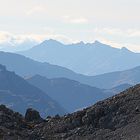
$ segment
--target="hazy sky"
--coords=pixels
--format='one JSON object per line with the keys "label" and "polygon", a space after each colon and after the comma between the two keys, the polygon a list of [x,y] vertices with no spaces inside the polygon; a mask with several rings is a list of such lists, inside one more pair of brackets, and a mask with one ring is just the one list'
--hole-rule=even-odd
{"label": "hazy sky", "polygon": [[27,39],[31,39],[39,41],[50,38],[56,39],[62,41],[66,43],[79,41],[81,40],[87,42],[93,42],[94,40],[98,40],[112,45],[115,47],[121,47],[125,46],[134,51],[140,51],[140,0],[0,0],[0,42],[12,41],[15,42],[21,42]]}

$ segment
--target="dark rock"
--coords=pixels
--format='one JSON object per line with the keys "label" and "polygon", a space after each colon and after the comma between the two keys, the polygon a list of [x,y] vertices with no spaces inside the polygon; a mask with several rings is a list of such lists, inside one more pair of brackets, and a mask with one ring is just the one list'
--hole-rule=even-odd
{"label": "dark rock", "polygon": [[30,108],[28,109],[27,110],[25,116],[25,120],[29,122],[37,121],[41,121],[42,119],[38,111],[35,110],[31,108]]}
{"label": "dark rock", "polygon": [[60,117],[59,114],[55,115],[54,119],[55,118],[56,119],[60,119]]}
{"label": "dark rock", "polygon": [[54,117],[48,117],[48,121],[39,121],[42,120],[38,112],[32,109],[28,109],[24,118],[20,114],[16,113],[2,105],[0,107],[0,139],[7,139],[9,140],[13,138],[14,140],[18,139],[23,140],[57,140],[61,139],[66,140],[127,140],[131,139],[132,140],[136,140],[140,138],[140,115],[139,111],[140,101],[140,85],[138,85],[132,88],[131,88],[124,92],[100,102],[99,102],[92,106],[83,110],[70,114],[61,117],[57,115]]}
{"label": "dark rock", "polygon": [[138,105],[135,110],[136,112],[140,112],[140,109]]}

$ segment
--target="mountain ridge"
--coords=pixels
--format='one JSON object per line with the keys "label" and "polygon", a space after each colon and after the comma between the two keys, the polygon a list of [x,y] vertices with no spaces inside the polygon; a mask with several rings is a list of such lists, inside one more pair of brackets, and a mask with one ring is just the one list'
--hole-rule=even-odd
{"label": "mountain ridge", "polygon": [[46,114],[51,115],[61,114],[60,115],[67,113],[66,112],[55,100],[51,99],[48,95],[38,88],[30,84],[22,78],[17,75],[13,72],[7,71],[5,66],[0,65],[0,69],[2,69],[0,72],[0,103],[3,104],[4,104],[21,113],[24,114],[26,109],[30,107],[32,107],[40,111],[42,117],[46,116]]}
{"label": "mountain ridge", "polygon": [[17,54],[12,53],[0,52],[0,64],[2,64],[6,66],[8,70],[13,71],[14,71],[19,75],[23,77],[26,76],[32,76],[38,74],[42,76],[44,76],[48,78],[57,78],[64,77],[69,79],[78,81],[81,83],[85,84],[99,88],[104,89],[110,89],[119,85],[129,83],[127,84],[134,85],[140,83],[140,77],[139,79],[140,71],[140,66],[130,69],[124,71],[120,71],[103,74],[95,76],[88,76],[80,74],[78,74],[66,68],[55,65],[50,64],[46,62],[44,63],[38,62],[24,56]]}
{"label": "mountain ridge", "polygon": [[[47,93],[50,97],[56,100],[60,105],[65,107],[69,112],[73,112],[82,108],[84,108],[91,105],[96,102],[103,99],[107,98],[109,95],[109,93],[107,97],[107,94],[103,93],[102,89],[97,89],[99,88],[88,86],[90,85],[82,84],[77,81],[68,79],[66,78],[58,78],[48,79],[45,77],[38,75],[37,75],[30,77],[26,78],[26,82],[27,81],[31,84],[39,88],[43,91]],[[73,104],[71,107],[71,103]]]}
{"label": "mountain ridge", "polygon": [[65,67],[70,69],[77,73],[92,76],[115,71],[120,71],[128,69],[135,67],[139,65],[138,60],[140,60],[140,53],[136,53],[129,50],[124,47],[122,47],[122,49],[117,48],[113,48],[112,46],[104,44],[98,41],[96,41],[93,43],[80,43],[68,44],[64,44],[55,40],[46,40],[40,44],[31,48],[32,49],[26,50],[28,51],[18,52],[18,53],[31,58],[38,61],[43,62],[49,62],[49,63]]}

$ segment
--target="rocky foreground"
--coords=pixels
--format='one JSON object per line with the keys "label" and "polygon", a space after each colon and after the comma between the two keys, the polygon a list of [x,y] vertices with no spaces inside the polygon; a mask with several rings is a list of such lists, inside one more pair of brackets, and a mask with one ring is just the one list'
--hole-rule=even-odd
{"label": "rocky foreground", "polygon": [[105,100],[98,103],[92,106],[81,111],[76,112],[72,114],[68,114],[62,117],[57,115],[53,118],[49,117],[45,120],[41,118],[38,112],[32,109],[28,109],[24,117],[18,113],[16,113],[2,105],[0,107],[0,139],[3,140],[139,140],[140,138],[140,85],[136,85],[136,86],[129,89],[117,95]]}

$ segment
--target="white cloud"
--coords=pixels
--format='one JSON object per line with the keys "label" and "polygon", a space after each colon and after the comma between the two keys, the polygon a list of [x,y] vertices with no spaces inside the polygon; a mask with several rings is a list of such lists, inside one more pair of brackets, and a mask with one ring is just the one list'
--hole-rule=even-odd
{"label": "white cloud", "polygon": [[6,43],[10,44],[14,46],[14,45],[22,43],[28,39],[29,41],[29,39],[32,40],[34,39],[27,37],[29,36],[21,35],[16,35],[9,32],[4,31],[0,31],[0,43],[2,44]]}
{"label": "white cloud", "polygon": [[111,35],[123,36],[128,37],[140,37],[140,30],[138,29],[128,29],[124,30],[126,29],[112,28],[95,28],[94,31],[96,33],[103,34],[103,33]]}
{"label": "white cloud", "polygon": [[71,19],[70,22],[72,23],[79,24],[83,24],[88,23],[88,20],[85,18],[78,18],[76,19]]}
{"label": "white cloud", "polygon": [[126,43],[118,43],[114,41],[103,39],[101,41],[106,44],[111,45],[113,47],[122,49],[120,48],[125,47],[130,50],[134,52],[140,52],[140,45],[136,44]]}
{"label": "white cloud", "polygon": [[[108,44],[116,48],[119,48],[126,47],[131,50],[137,52],[139,51],[140,53],[140,46],[139,42],[134,42],[136,41],[130,38],[140,37],[140,32],[139,30],[129,29],[124,31],[120,29],[112,28],[97,28],[93,30],[95,31],[88,32],[86,33],[89,33],[84,35],[86,36],[90,36],[90,38],[88,37],[83,40],[82,41],[88,42],[93,42],[94,40],[98,40],[106,44]],[[62,34],[60,34],[51,28],[45,27],[43,28],[43,32],[39,34],[40,33],[33,33],[19,34],[15,34],[8,32],[4,31],[0,31],[0,45],[7,44],[3,46],[5,47],[6,45],[17,46],[25,42],[35,42],[39,43],[47,39],[53,39],[57,40],[66,44],[73,43],[81,41],[79,38],[78,38],[71,36],[70,37],[66,35]],[[113,38],[115,37],[111,37],[115,35],[117,37]],[[92,34],[90,33],[92,32]]]}
{"label": "white cloud", "polygon": [[48,28],[47,29],[46,27],[45,32],[44,34],[19,34],[21,35],[17,34],[13,34],[9,32],[4,31],[0,31],[0,45],[2,45],[7,46],[3,44],[7,44],[12,46],[16,46],[28,41],[33,42],[37,42],[39,43],[47,39],[54,39],[62,42],[66,44],[74,42],[77,42],[68,37],[64,35],[55,33],[56,32]]}
{"label": "white cloud", "polygon": [[78,17],[74,18],[69,16],[64,16],[63,18],[64,22],[74,24],[85,24],[89,22],[87,18],[83,17]]}
{"label": "white cloud", "polygon": [[140,52],[140,40],[139,42],[140,34],[140,29],[135,29],[127,28],[129,29],[113,28],[96,28],[93,30],[93,34],[95,34],[96,38],[101,41],[114,47],[119,48],[125,47],[132,51],[136,52]]}
{"label": "white cloud", "polygon": [[30,16],[30,15],[39,14],[44,13],[42,14],[46,13],[47,9],[46,6],[42,5],[36,5],[38,6],[34,6],[29,9],[30,10],[25,11],[26,14]]}

